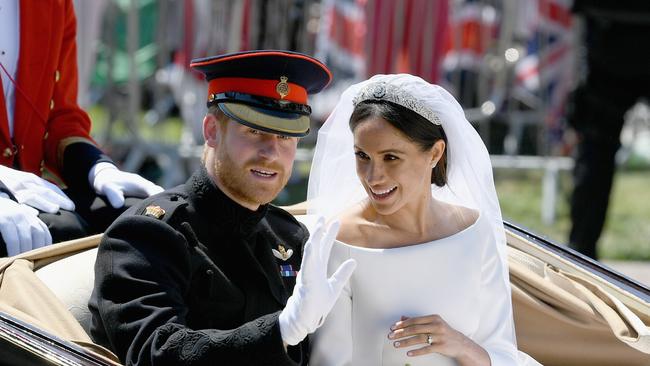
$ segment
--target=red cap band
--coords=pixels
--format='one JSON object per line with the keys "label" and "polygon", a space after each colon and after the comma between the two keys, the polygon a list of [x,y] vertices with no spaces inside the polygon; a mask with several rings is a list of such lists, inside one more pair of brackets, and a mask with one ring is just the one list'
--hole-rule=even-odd
{"label": "red cap band", "polygon": [[279,80],[255,79],[249,78],[217,78],[209,81],[208,94],[217,94],[227,92],[238,92],[258,96],[281,100],[286,100],[294,103],[307,104],[307,91],[301,86],[287,81],[288,88],[288,92],[283,98],[278,91],[278,85],[282,82]]}

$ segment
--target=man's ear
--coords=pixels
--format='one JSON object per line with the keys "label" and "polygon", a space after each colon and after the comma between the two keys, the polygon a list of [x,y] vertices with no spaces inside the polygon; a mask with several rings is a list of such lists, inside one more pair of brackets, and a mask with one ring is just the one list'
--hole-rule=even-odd
{"label": "man's ear", "polygon": [[219,136],[218,136],[221,132],[220,128],[220,124],[216,117],[211,113],[207,113],[203,120],[203,136],[205,140],[207,145],[214,148],[218,145]]}

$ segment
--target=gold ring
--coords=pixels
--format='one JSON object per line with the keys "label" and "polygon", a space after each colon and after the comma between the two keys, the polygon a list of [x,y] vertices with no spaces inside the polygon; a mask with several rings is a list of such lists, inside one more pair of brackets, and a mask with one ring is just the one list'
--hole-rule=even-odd
{"label": "gold ring", "polygon": [[432,335],[430,334],[428,334],[427,337],[427,343],[430,345],[432,345],[433,341]]}

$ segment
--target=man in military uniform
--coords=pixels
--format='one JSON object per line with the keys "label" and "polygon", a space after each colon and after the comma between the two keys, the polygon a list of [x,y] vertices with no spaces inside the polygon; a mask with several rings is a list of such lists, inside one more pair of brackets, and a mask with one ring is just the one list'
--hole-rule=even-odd
{"label": "man in military uniform", "polygon": [[345,262],[331,278],[327,278],[327,258],[337,231],[336,223],[325,229],[321,219],[310,239],[307,230],[288,213],[269,204],[285,185],[290,175],[299,137],[308,134],[310,110],[306,94],[318,92],[330,82],[331,74],[322,63],[305,55],[282,51],[252,51],[196,60],[190,65],[205,74],[208,81],[208,112],[203,121],[205,144],[203,166],[185,184],[147,199],[118,218],[106,232],[98,251],[94,291],[89,304],[92,314],[91,334],[96,342],[113,350],[124,363],[130,365],[164,364],[169,365],[298,365],[307,363],[306,336],[318,327],[333,305],[355,266],[354,261]]}

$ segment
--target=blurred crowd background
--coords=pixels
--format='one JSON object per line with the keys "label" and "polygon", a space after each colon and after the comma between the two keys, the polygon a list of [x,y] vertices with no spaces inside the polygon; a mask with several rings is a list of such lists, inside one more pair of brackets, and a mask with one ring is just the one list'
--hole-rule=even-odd
{"label": "blurred crowd background", "polygon": [[[287,49],[311,54],[330,66],[335,79],[328,89],[310,100],[314,111],[311,135],[301,141],[292,179],[275,203],[284,205],[303,201],[317,132],[345,88],[374,74],[407,72],[450,89],[465,108],[467,116],[481,134],[492,156],[496,183],[505,219],[522,225],[559,243],[566,243],[571,224],[569,209],[577,134],[566,124],[570,93],[585,75],[584,23],[571,12],[572,0],[156,0],[76,0],[80,92],[79,103],[91,113],[94,137],[124,170],[137,172],[167,188],[182,183],[198,165],[202,146],[201,123],[205,110],[206,83],[187,66],[192,58],[253,49]],[[650,260],[650,106],[642,98],[627,112],[616,159],[617,168],[606,225],[599,243],[601,258]]]}

